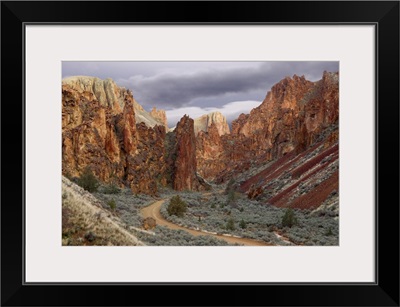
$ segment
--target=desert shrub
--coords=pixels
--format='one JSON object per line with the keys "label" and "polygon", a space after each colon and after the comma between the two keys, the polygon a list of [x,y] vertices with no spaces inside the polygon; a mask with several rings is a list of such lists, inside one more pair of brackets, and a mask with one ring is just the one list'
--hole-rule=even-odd
{"label": "desert shrub", "polygon": [[112,199],[108,201],[107,204],[110,208],[111,210],[115,210],[116,208],[116,203],[114,199]]}
{"label": "desert shrub", "polygon": [[235,226],[234,221],[231,217],[227,222],[226,227],[227,230],[233,230],[231,231],[235,230]]}
{"label": "desert shrub", "polygon": [[232,190],[234,190],[235,181],[232,177],[227,184],[225,191],[225,194],[227,194]]}
{"label": "desert shrub", "polygon": [[245,229],[247,226],[246,222],[242,219],[239,224],[240,228]]}
{"label": "desert shrub", "polygon": [[116,194],[120,193],[120,189],[115,183],[111,183],[107,185],[103,188],[103,193],[106,194]]}
{"label": "desert shrub", "polygon": [[90,231],[86,233],[84,237],[88,242],[92,242],[96,240],[96,235],[92,232]]}
{"label": "desert shrub", "polygon": [[89,167],[86,167],[83,172],[81,176],[77,179],[77,184],[83,188],[84,189],[91,193],[97,191],[99,184],[98,180],[97,179]]}
{"label": "desert shrub", "polygon": [[327,236],[332,236],[333,234],[332,228],[330,227],[329,227],[325,234]]}
{"label": "desert shrub", "polygon": [[294,212],[292,208],[288,208],[282,218],[282,226],[285,227],[291,227],[297,224],[297,219],[295,216]]}
{"label": "desert shrub", "polygon": [[235,192],[232,188],[231,191],[230,189],[227,195],[227,205],[231,205],[231,204],[235,203],[236,197]]}
{"label": "desert shrub", "polygon": [[177,195],[172,197],[167,208],[167,211],[170,216],[173,215],[180,217],[183,217],[187,210],[187,204],[181,199],[179,195]]}

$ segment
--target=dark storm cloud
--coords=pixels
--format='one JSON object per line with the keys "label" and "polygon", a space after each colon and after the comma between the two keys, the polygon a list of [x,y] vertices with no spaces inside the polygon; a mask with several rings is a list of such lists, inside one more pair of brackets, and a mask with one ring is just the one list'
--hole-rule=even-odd
{"label": "dark storm cloud", "polygon": [[[187,68],[186,72],[164,72],[150,76],[136,75],[127,79],[121,78],[115,80],[121,85],[132,89],[137,100],[144,105],[157,105],[165,108],[175,108],[190,105],[190,103],[197,100],[206,99],[213,101],[214,106],[220,106],[227,102],[223,97],[239,95],[244,98],[246,93],[254,92],[263,93],[262,97],[258,97],[259,101],[263,99],[267,91],[274,84],[286,76],[303,75],[308,79],[314,81],[320,79],[324,70],[331,71],[338,71],[338,62],[265,62],[255,66],[230,68],[226,67],[221,68],[217,66],[213,68],[209,66],[205,69],[190,71],[190,63],[187,63]],[[248,97],[245,99],[256,99],[256,97]]]}
{"label": "dark storm cloud", "polygon": [[134,75],[139,75],[148,76],[156,74],[163,66],[162,62],[131,62],[115,61],[111,62],[85,61],[81,62],[71,61],[64,61],[62,64],[62,77],[64,78],[70,76],[82,75],[87,76],[94,76],[102,79],[111,78],[115,80],[122,78],[127,79]]}

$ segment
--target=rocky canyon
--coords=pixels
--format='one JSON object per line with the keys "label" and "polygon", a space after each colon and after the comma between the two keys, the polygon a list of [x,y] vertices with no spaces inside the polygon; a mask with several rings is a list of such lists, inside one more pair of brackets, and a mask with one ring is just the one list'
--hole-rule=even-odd
{"label": "rocky canyon", "polygon": [[224,184],[233,179],[235,191],[246,195],[250,199],[256,199],[265,204],[298,208],[314,208],[331,205],[338,191],[339,115],[339,76],[337,72],[324,72],[320,81],[312,82],[301,76],[286,77],[274,85],[267,93],[264,100],[248,114],[240,114],[230,125],[223,114],[215,112],[192,119],[187,114],[178,121],[174,130],[169,132],[166,111],[154,107],[148,112],[134,99],[135,93],[116,84],[113,80],[82,76],[64,78],[62,84],[62,173],[69,178],[79,177],[85,169],[90,168],[97,178],[103,182],[129,187],[133,192],[156,196],[162,188],[167,187],[177,191],[208,191],[212,184]]}

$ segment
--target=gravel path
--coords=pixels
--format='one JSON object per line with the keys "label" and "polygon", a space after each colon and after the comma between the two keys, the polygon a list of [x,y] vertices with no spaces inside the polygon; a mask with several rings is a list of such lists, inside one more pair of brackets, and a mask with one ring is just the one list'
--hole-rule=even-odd
{"label": "gravel path", "polygon": [[272,245],[266,242],[245,238],[241,238],[225,235],[217,234],[199,230],[195,230],[184,227],[173,223],[166,220],[161,214],[160,210],[162,205],[167,199],[163,199],[155,202],[145,208],[141,209],[141,213],[144,218],[151,217],[155,219],[157,224],[163,226],[167,227],[171,229],[179,230],[183,230],[195,236],[206,235],[212,236],[225,241],[232,244],[238,243],[239,244],[249,246],[268,246]]}

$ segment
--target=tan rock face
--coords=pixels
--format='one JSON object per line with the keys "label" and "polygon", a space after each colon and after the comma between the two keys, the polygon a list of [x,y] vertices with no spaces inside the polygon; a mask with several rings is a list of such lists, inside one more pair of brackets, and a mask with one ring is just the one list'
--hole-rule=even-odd
{"label": "tan rock face", "polygon": [[134,102],[134,106],[136,123],[144,123],[149,127],[154,127],[157,125],[161,125],[165,127],[167,131],[168,130],[167,121],[166,115],[164,110],[158,110],[154,108],[151,112],[147,112],[140,104],[135,101]]}
{"label": "tan rock face", "polygon": [[196,139],[194,133],[194,121],[189,116],[185,115],[178,123],[174,132],[175,134],[175,146],[176,158],[174,164],[174,176],[173,185],[174,189],[179,191],[186,190],[202,190],[203,187],[196,175],[197,171],[196,152]]}
{"label": "tan rock face", "polygon": [[212,133],[198,134],[197,139],[197,157],[199,173],[206,179],[216,179],[223,182],[225,174],[244,171],[253,163],[264,163],[270,160],[275,159],[293,151],[301,152],[316,141],[327,128],[337,125],[339,112],[338,103],[338,73],[330,73],[324,72],[322,79],[314,83],[296,75],[292,78],[286,77],[271,88],[261,105],[253,110],[248,114],[241,114],[232,124],[232,133],[217,138]]}
{"label": "tan rock face", "polygon": [[76,76],[63,79],[63,85],[68,85],[70,88],[75,90],[79,93],[84,93],[84,97],[88,99],[93,99],[92,95],[96,98],[100,105],[100,106],[107,107],[111,108],[115,113],[119,113],[124,106],[124,96],[127,91],[126,89],[118,87],[112,79],[107,79],[103,80],[95,77],[83,76]]}
{"label": "tan rock face", "polygon": [[200,131],[202,131],[207,132],[210,126],[214,124],[217,130],[219,135],[229,134],[230,132],[229,126],[227,122],[226,117],[224,116],[219,112],[213,112],[208,114],[207,114],[200,117],[194,120],[194,127],[195,135],[197,136]]}
{"label": "tan rock face", "polygon": [[[157,194],[157,184],[166,185],[165,174],[166,170],[165,155],[165,130],[163,126],[148,127],[143,123],[137,123],[135,116],[135,102],[130,91],[118,88],[113,82],[104,80],[102,84],[98,78],[78,78],[68,78],[62,88],[62,150],[63,174],[78,178],[86,166],[90,167],[98,178],[104,182],[108,182],[116,178],[122,184],[128,185],[136,193]],[[99,86],[103,85],[103,92]]]}
{"label": "tan rock face", "polygon": [[154,107],[153,107],[150,113],[151,116],[157,120],[167,129],[168,129],[167,117],[166,114],[165,110],[161,110],[161,109],[158,110]]}

